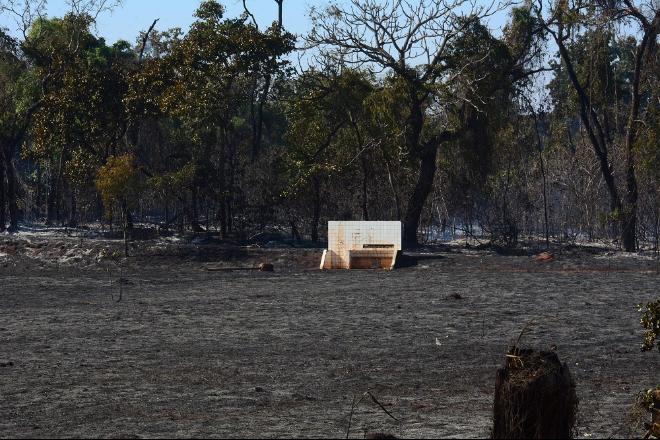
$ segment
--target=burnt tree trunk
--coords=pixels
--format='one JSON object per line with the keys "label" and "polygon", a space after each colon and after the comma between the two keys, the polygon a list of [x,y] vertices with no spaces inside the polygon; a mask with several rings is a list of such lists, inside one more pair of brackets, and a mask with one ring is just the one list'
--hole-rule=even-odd
{"label": "burnt tree trunk", "polygon": [[63,152],[60,158],[56,174],[52,174],[52,166],[51,169],[51,175],[47,206],[47,220],[46,224],[49,226],[53,225],[55,222],[59,222],[60,218],[60,193],[63,168]]}
{"label": "burnt tree trunk", "polygon": [[6,229],[6,211],[5,204],[6,206],[5,197],[5,168],[3,158],[4,157],[0,156],[0,232],[4,232]]}
{"label": "burnt tree trunk", "polygon": [[198,187],[194,184],[191,191],[190,222],[193,232],[198,233],[203,231],[199,223],[198,195]]}
{"label": "burnt tree trunk", "polygon": [[417,232],[424,205],[432,189],[437,166],[436,163],[437,147],[434,146],[427,149],[420,157],[420,170],[416,184],[408,203],[408,207],[405,215],[403,229],[404,227],[403,240],[406,244],[413,245],[417,244]]}
{"label": "burnt tree trunk", "polygon": [[[266,74],[264,80],[265,84],[257,105],[257,117],[255,126],[253,128],[252,160],[254,161],[260,153],[263,135],[264,115],[264,107],[270,91],[272,83],[272,77],[270,74]],[[283,0],[275,0],[278,6],[278,24],[277,31],[281,32],[283,28]],[[274,57],[273,62],[277,60]]]}
{"label": "burnt tree trunk", "polygon": [[124,255],[127,259],[129,256],[129,240],[131,240],[131,236],[133,229],[133,221],[131,213],[127,202],[124,200],[121,204],[123,231],[124,251]]}
{"label": "burnt tree trunk", "polygon": [[275,0],[278,5],[278,26],[280,30],[283,28],[283,1],[285,0]]}
{"label": "burnt tree trunk", "polygon": [[218,191],[220,196],[217,201],[219,205],[218,212],[218,216],[220,224],[220,238],[224,240],[227,238],[228,229],[227,214],[226,175],[226,147],[228,137],[226,128],[217,128],[216,134],[219,154],[218,160],[219,164],[217,180],[218,180]]}
{"label": "burnt tree trunk", "polygon": [[[599,161],[601,170],[610,196],[611,212],[618,215],[618,224],[622,245],[625,251],[632,252],[637,249],[637,225],[638,187],[635,172],[635,163],[634,142],[637,136],[641,98],[640,93],[640,81],[644,60],[655,48],[654,42],[660,30],[660,12],[657,12],[651,24],[642,17],[644,36],[636,52],[635,59],[635,68],[631,88],[632,101],[630,107],[630,112],[626,128],[626,152],[625,191],[623,198],[619,196],[615,180],[614,168],[610,162],[608,150],[608,145],[611,141],[608,137],[608,121],[605,117],[602,125],[594,108],[590,97],[578,78],[568,50],[564,44],[564,38],[563,27],[560,26],[558,34],[551,31],[565,65],[568,76],[578,96],[580,104],[580,117]],[[641,15],[638,11],[632,14],[639,19]]]}
{"label": "burnt tree trunk", "polygon": [[42,179],[43,175],[42,168],[37,162],[36,169],[37,174],[36,179],[36,190],[34,206],[32,208],[32,213],[35,219],[39,219],[41,215],[42,199]]}
{"label": "burnt tree trunk", "polygon": [[[631,90],[632,100],[629,117],[627,125],[626,140],[626,190],[624,198],[625,205],[622,220],[621,237],[623,246],[626,251],[631,252],[637,249],[636,235],[637,225],[638,188],[635,170],[635,157],[634,146],[637,136],[638,129],[640,104],[641,100],[640,91],[640,80],[642,72],[643,61],[651,38],[655,40],[657,32],[657,28],[652,28],[652,30],[646,32],[636,53],[635,60],[635,67]],[[660,26],[660,20],[656,16],[657,24],[653,21],[656,26]]]}
{"label": "burnt tree trunk", "polygon": [[496,377],[492,439],[513,439],[524,438],[533,439],[556,438],[572,438],[575,424],[577,401],[574,383],[567,365],[560,362],[555,352],[536,352],[532,350],[520,350],[514,347],[509,353],[505,367],[498,370]]}
{"label": "burnt tree trunk", "polygon": [[366,221],[370,221],[369,211],[368,188],[368,175],[366,159],[362,158],[361,164],[362,172],[362,195],[361,199],[362,205],[362,220]]}
{"label": "burnt tree trunk", "polygon": [[414,190],[409,200],[404,222],[403,241],[407,244],[417,245],[417,232],[419,225],[422,212],[427,199],[432,190],[437,166],[437,151],[442,144],[455,138],[459,133],[451,131],[443,131],[425,142],[421,148],[420,161],[420,170]]}
{"label": "burnt tree trunk", "polygon": [[319,235],[318,233],[320,217],[320,182],[318,177],[313,177],[313,210],[311,226],[311,241],[315,243],[319,242]]}
{"label": "burnt tree trunk", "polygon": [[68,226],[72,228],[78,227],[77,226],[77,205],[75,191],[74,189],[71,190],[70,199],[70,209]]}
{"label": "burnt tree trunk", "polygon": [[177,207],[176,212],[177,230],[180,235],[183,235],[185,232],[184,211],[182,207],[183,203],[186,203],[181,201],[181,205]]}
{"label": "burnt tree trunk", "polygon": [[18,188],[18,183],[15,168],[14,169],[12,158],[9,152],[5,152],[5,171],[7,180],[6,195],[6,201],[9,213],[9,225],[8,232],[18,232],[18,226],[19,211],[18,204],[18,198],[17,194]]}
{"label": "burnt tree trunk", "polygon": [[132,215],[130,209],[126,208],[126,221],[127,229],[129,232],[130,233],[132,232],[134,228],[134,224]]}
{"label": "burnt tree trunk", "polygon": [[218,219],[220,223],[220,238],[224,240],[227,236],[227,232],[226,209],[226,204],[224,200],[221,200],[219,204],[218,213]]}
{"label": "burnt tree trunk", "polygon": [[46,225],[51,226],[55,222],[56,218],[55,211],[56,211],[57,185],[57,179],[51,168],[51,171],[48,184],[47,202],[46,213]]}
{"label": "burnt tree trunk", "polygon": [[360,158],[360,167],[362,175],[361,190],[361,198],[362,220],[365,221],[370,221],[369,211],[368,188],[368,181],[369,177],[368,162],[364,154],[364,150],[366,147],[358,125],[352,113],[349,112],[349,119],[350,121],[356,136],[358,154]]}
{"label": "burnt tree trunk", "polygon": [[615,177],[614,168],[610,162],[607,136],[606,135],[593,106],[591,99],[579,79],[568,50],[565,45],[562,30],[560,30],[559,35],[552,33],[554,39],[558,46],[560,55],[566,67],[566,72],[578,96],[580,105],[579,112],[581,121],[598,161],[610,198],[610,209],[612,214],[621,213],[622,207],[622,203],[618,193]]}
{"label": "burnt tree trunk", "polygon": [[386,166],[386,168],[388,175],[388,179],[389,185],[391,190],[396,214],[396,218],[398,221],[402,220],[401,207],[400,199],[398,193],[397,186],[395,182],[395,177],[392,171],[392,167],[389,158],[384,149],[381,149]]}
{"label": "burnt tree trunk", "polygon": [[422,101],[420,101],[413,95],[411,99],[410,115],[406,124],[405,135],[405,140],[408,151],[417,152],[419,161],[419,172],[417,181],[414,189],[409,199],[403,226],[403,242],[409,245],[417,245],[417,232],[422,211],[425,202],[431,190],[436,170],[436,157],[437,149],[420,146],[420,137],[424,122],[424,113],[422,107]]}
{"label": "burnt tree trunk", "polygon": [[295,220],[291,219],[289,222],[291,229],[291,239],[295,241],[297,240],[299,241],[301,240],[301,236],[297,228]]}

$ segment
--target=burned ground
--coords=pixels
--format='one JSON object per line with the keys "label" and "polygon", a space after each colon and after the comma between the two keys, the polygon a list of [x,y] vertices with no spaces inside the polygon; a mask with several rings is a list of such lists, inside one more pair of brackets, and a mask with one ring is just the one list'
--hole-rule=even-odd
{"label": "burned ground", "polygon": [[[320,253],[312,249],[254,249],[212,245],[142,244],[123,273],[106,256],[121,245],[99,240],[2,238],[0,250],[0,437],[92,436],[97,437],[141,436],[158,437],[310,437],[345,436],[352,398],[368,390],[400,421],[394,421],[370,401],[363,401],[353,415],[351,435],[362,438],[364,431],[387,431],[403,437],[484,437],[490,432],[496,367],[501,365],[508,345],[531,319],[537,322],[522,344],[543,349],[556,344],[559,357],[570,365],[580,401],[579,437],[630,436],[628,415],[636,393],[660,383],[660,356],[639,352],[642,336],[636,305],[660,295],[660,277],[653,259],[629,258],[603,251],[563,250],[552,263],[537,263],[530,255],[502,256],[483,251],[465,252],[450,248],[432,249],[434,256],[420,254],[415,266],[393,271],[315,271]],[[273,262],[276,272],[206,270],[212,268],[252,267],[263,261]],[[116,302],[121,284],[124,300]]]}

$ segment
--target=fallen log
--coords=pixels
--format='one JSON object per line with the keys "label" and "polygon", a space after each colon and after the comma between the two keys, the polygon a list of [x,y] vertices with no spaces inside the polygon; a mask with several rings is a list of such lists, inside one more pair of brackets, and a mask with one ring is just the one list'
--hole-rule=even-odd
{"label": "fallen log", "polygon": [[204,268],[208,271],[213,272],[224,272],[245,271],[253,271],[270,272],[274,272],[274,266],[269,263],[263,263],[256,267],[208,267]]}

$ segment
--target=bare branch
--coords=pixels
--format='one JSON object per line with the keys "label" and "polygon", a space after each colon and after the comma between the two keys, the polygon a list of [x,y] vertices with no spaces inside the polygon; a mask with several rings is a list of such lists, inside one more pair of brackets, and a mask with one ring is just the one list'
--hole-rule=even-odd
{"label": "bare branch", "polygon": [[140,50],[138,58],[140,62],[143,58],[144,53],[148,39],[150,34],[159,20],[158,18],[153,21],[153,22],[144,35],[142,39],[141,49]]}
{"label": "bare branch", "polygon": [[250,11],[247,6],[246,0],[242,0],[242,2],[244,10],[245,15],[246,15],[251,18],[252,21],[256,29],[258,30],[259,28],[258,24],[255,17],[254,16]]}
{"label": "bare branch", "polygon": [[47,0],[0,0],[0,14],[5,14],[12,17],[17,26],[17,30],[26,40],[28,31],[34,22],[38,19],[44,16]]}
{"label": "bare branch", "polygon": [[311,13],[313,28],[306,40],[308,48],[313,47],[326,54],[334,52],[340,53],[344,62],[359,65],[366,65],[372,68],[390,69],[400,75],[409,75],[416,65],[425,64],[422,81],[435,80],[434,76],[446,57],[446,52],[452,41],[474,21],[485,19],[511,5],[507,3],[498,4],[492,3],[485,4],[471,0],[446,0],[430,2],[402,0],[350,0],[347,6],[332,5],[324,10],[313,9]]}

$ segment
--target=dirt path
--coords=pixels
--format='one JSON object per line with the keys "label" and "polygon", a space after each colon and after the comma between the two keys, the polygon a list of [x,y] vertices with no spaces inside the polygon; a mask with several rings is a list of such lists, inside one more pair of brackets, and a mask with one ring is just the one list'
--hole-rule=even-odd
{"label": "dirt path", "polygon": [[580,401],[580,437],[627,436],[627,415],[635,394],[660,382],[660,355],[640,353],[641,332],[635,305],[660,295],[660,279],[647,264],[591,260],[563,261],[540,267],[529,258],[447,254],[398,271],[321,272],[297,266],[269,274],[254,272],[209,272],[195,261],[165,260],[127,271],[124,300],[117,304],[117,275],[98,268],[54,267],[0,267],[0,437],[120,437],[131,436],[166,437],[344,437],[352,398],[370,388],[400,423],[391,420],[372,404],[364,403],[355,412],[351,436],[361,438],[364,431],[388,431],[404,437],[483,437],[489,433],[495,371],[508,344],[532,318],[539,323],[525,342],[542,349],[556,343],[561,360],[568,362],[575,377]]}

